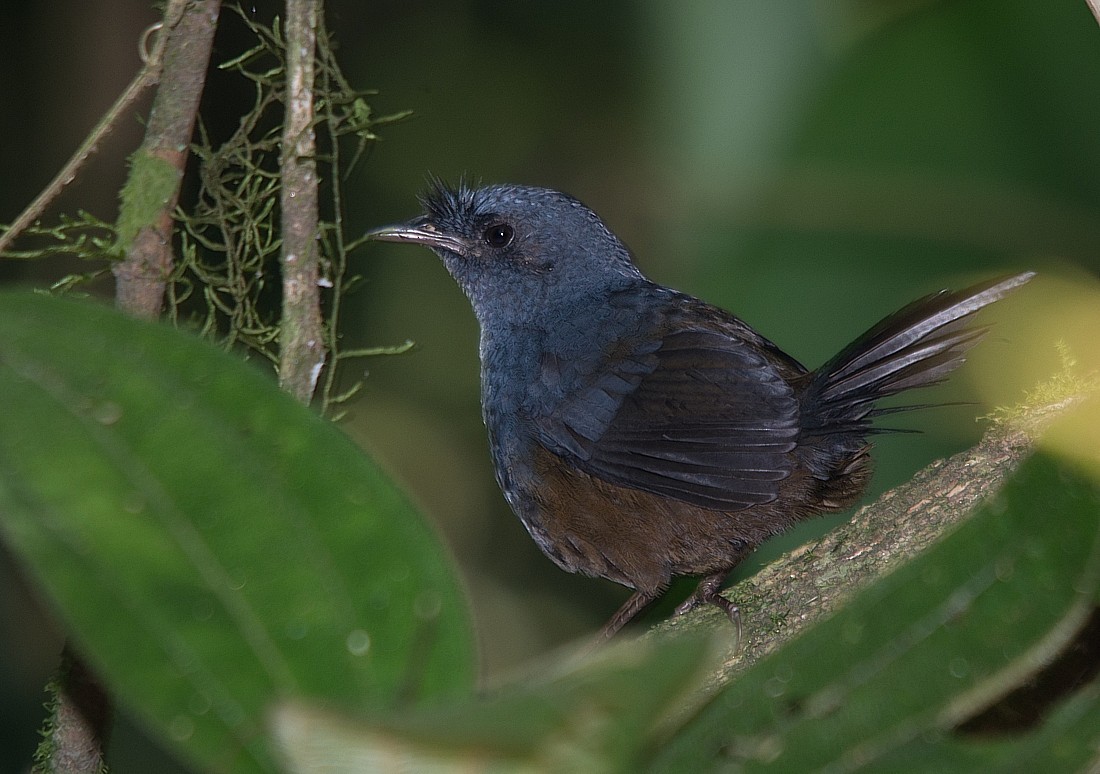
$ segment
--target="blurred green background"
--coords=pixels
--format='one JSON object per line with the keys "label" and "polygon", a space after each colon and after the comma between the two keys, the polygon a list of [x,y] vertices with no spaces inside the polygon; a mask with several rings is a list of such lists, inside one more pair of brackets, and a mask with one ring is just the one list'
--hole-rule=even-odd
{"label": "blurred green background", "polygon": [[[331,0],[326,16],[353,84],[381,91],[371,102],[377,114],[413,109],[414,118],[387,128],[348,187],[349,222],[356,231],[413,215],[427,174],[550,186],[566,190],[589,204],[629,244],[648,276],[730,309],[806,364],[816,366],[879,318],[922,293],[1028,267],[1079,285],[1100,268],[1100,30],[1083,0],[787,0],[783,2],[511,0],[360,2]],[[497,492],[486,450],[478,400],[477,329],[464,297],[428,251],[373,244],[354,255],[354,270],[368,281],[350,303],[344,331],[348,347],[416,341],[412,354],[370,360],[364,389],[344,427],[392,472],[438,525],[465,573],[483,645],[483,670],[489,678],[598,627],[628,593],[606,582],[565,575],[540,554]],[[10,222],[56,171],[137,70],[137,38],[158,16],[143,0],[92,0],[64,3],[23,0],[0,9],[0,222]],[[55,665],[61,636],[5,554],[0,554],[0,751],[0,771],[19,771],[35,741],[41,688]],[[890,424],[924,431],[878,438],[876,493],[897,484],[929,461],[966,447],[980,435],[982,406],[964,404],[894,419]],[[1035,377],[1058,366],[1053,340],[1042,340],[1026,374],[1011,355],[1061,285],[1048,278],[1009,303],[1034,315],[997,309],[989,319],[1008,318],[976,353],[968,373],[1009,361],[1015,364],[987,380],[983,401],[1012,402]],[[140,143],[141,122],[129,119],[49,216],[82,208],[111,221],[128,154]],[[223,77],[211,83],[202,110],[210,127],[231,130],[250,96]],[[0,282],[49,282],[74,268],[58,262],[35,265],[0,263]],[[226,14],[214,57],[226,60],[243,50],[242,25]],[[919,400],[975,401],[977,395],[964,374]],[[817,521],[748,562],[748,572],[769,556],[837,522]],[[1096,342],[1085,324],[1078,350]],[[277,4],[254,3],[257,14],[270,15]]]}

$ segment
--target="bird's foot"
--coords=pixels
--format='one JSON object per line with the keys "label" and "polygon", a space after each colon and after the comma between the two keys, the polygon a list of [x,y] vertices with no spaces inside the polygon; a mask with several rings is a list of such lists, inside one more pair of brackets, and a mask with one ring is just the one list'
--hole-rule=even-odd
{"label": "bird's foot", "polygon": [[731,601],[719,593],[727,574],[726,571],[705,577],[699,584],[694,593],[678,606],[674,611],[676,615],[681,615],[686,613],[702,604],[709,604],[720,608],[727,616],[736,630],[738,648],[742,637],[742,626],[739,608]]}

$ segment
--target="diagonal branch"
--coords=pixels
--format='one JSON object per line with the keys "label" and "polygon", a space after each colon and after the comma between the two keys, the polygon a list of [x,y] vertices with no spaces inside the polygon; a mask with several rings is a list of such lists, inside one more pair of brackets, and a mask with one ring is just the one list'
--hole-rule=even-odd
{"label": "diagonal branch", "polygon": [[117,306],[135,316],[150,319],[160,315],[166,285],[174,265],[172,242],[172,214],[176,205],[210,57],[220,6],[219,0],[189,0],[175,20],[168,18],[160,34],[165,36],[162,75],[142,145],[132,157],[130,174],[123,191],[118,223],[118,245],[125,258],[114,266]]}

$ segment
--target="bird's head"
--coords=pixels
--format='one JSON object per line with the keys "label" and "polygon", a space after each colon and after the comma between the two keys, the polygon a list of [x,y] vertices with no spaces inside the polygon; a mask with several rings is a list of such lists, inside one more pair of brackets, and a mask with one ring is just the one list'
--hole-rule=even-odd
{"label": "bird's head", "polygon": [[537,314],[540,306],[551,307],[576,300],[580,301],[605,288],[612,289],[642,278],[625,246],[590,209],[571,196],[549,189],[511,185],[496,185],[478,188],[462,184],[452,188],[436,181],[421,198],[424,214],[406,223],[374,230],[368,235],[375,240],[420,244],[433,249],[470,299],[480,319],[487,309]]}

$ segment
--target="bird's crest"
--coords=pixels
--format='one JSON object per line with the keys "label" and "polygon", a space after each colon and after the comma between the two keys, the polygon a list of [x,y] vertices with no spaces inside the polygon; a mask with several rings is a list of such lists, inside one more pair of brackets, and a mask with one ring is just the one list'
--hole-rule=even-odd
{"label": "bird's crest", "polygon": [[452,185],[440,178],[433,175],[428,178],[427,190],[419,196],[419,200],[427,215],[438,224],[454,225],[478,217],[486,208],[487,198],[479,184],[472,184],[465,176],[459,179],[457,185]]}

